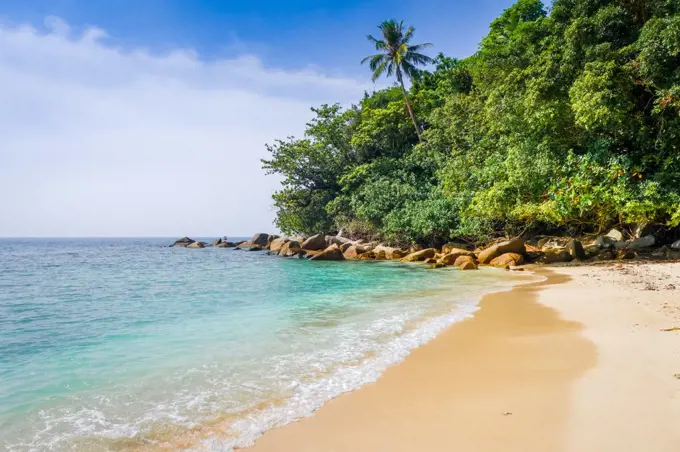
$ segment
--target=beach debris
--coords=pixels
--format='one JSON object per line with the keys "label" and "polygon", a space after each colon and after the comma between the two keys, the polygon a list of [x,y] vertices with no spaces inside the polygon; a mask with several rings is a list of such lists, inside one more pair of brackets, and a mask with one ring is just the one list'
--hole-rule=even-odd
{"label": "beach debris", "polygon": [[670,327],[672,328],[661,329],[662,332],[667,332],[680,331],[680,327]]}
{"label": "beach debris", "polygon": [[505,416],[509,416],[513,414],[512,412],[504,412],[503,415]]}

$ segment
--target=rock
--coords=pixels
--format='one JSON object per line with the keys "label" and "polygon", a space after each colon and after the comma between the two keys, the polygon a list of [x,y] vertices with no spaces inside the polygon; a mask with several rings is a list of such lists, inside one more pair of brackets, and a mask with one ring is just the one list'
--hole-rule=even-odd
{"label": "rock", "polygon": [[334,236],[325,236],[326,247],[335,244],[339,246],[343,245],[343,244],[351,242],[350,240],[342,237]]}
{"label": "rock", "polygon": [[474,258],[474,257],[470,256],[462,255],[464,256],[459,256],[453,263],[454,266],[459,267],[463,267],[465,264],[470,263],[477,267],[477,263]]}
{"label": "rock", "polygon": [[446,265],[440,262],[435,262],[431,264],[429,268],[434,269],[436,269],[446,267]]}
{"label": "rock", "polygon": [[468,261],[466,263],[465,261],[462,265],[458,266],[459,269],[464,270],[474,270],[478,268],[477,264],[473,263],[475,262]]}
{"label": "rock", "polygon": [[352,246],[353,246],[353,243],[349,242],[348,242],[341,245],[340,246],[341,251],[343,251],[343,253]]}
{"label": "rock", "polygon": [[359,259],[360,256],[366,252],[365,248],[359,245],[351,245],[342,253],[345,257],[345,259]]}
{"label": "rock", "polygon": [[425,248],[423,246],[419,244],[414,244],[416,245],[412,245],[409,251],[410,254],[412,254],[419,251],[421,251]]}
{"label": "rock", "polygon": [[386,250],[382,250],[376,251],[374,250],[376,260],[388,260],[392,258],[388,257],[385,251]]}
{"label": "rock", "polygon": [[618,258],[624,260],[636,259],[637,255],[634,251],[630,250],[623,249],[618,251]]}
{"label": "rock", "polygon": [[609,231],[606,235],[606,237],[610,237],[613,241],[618,242],[623,241],[624,237],[622,232],[614,228]]}
{"label": "rock", "polygon": [[285,244],[290,241],[288,238],[274,238],[269,244],[270,253],[273,254],[279,254],[280,251]]}
{"label": "rock", "polygon": [[626,248],[630,250],[634,250],[653,246],[655,243],[655,237],[651,235],[649,235],[639,238],[627,243]]}
{"label": "rock", "polygon": [[405,256],[406,252],[393,247],[389,247],[382,245],[377,245],[373,250],[374,252],[379,253],[382,251],[386,254],[386,259],[399,259]]}
{"label": "rock", "polygon": [[546,237],[539,240],[538,241],[536,246],[540,249],[542,249],[545,245],[551,241],[551,238],[547,237]]}
{"label": "rock", "polygon": [[242,250],[253,251],[260,251],[264,249],[265,248],[261,245],[248,241],[247,242],[243,242],[237,245],[236,249]]}
{"label": "rock", "polygon": [[470,251],[462,249],[456,248],[451,248],[448,253],[447,253],[438,260],[446,265],[451,265],[455,262],[457,258],[461,256],[465,256],[474,257],[474,253]]}
{"label": "rock", "polygon": [[461,250],[465,251],[467,250],[467,246],[466,244],[450,242],[442,246],[442,253],[446,255],[447,254],[449,254],[455,250]]}
{"label": "rock", "polygon": [[598,236],[595,241],[595,246],[597,246],[602,249],[612,249],[614,248],[617,241],[612,238],[608,236]]}
{"label": "rock", "polygon": [[652,253],[652,257],[657,258],[663,259],[668,257],[671,252],[671,251],[669,247],[664,245],[664,246]]}
{"label": "rock", "polygon": [[359,257],[360,260],[375,260],[376,256],[375,252],[372,251],[372,249],[361,254]]}
{"label": "rock", "polygon": [[269,235],[267,239],[267,243],[266,248],[268,248],[269,249],[272,242],[277,239],[281,237],[277,235]]}
{"label": "rock", "polygon": [[587,256],[583,246],[581,242],[577,240],[572,240],[568,242],[565,248],[568,253],[575,259],[581,260],[585,260]]}
{"label": "rock", "polygon": [[521,254],[513,253],[506,253],[493,259],[490,263],[490,265],[498,267],[504,267],[509,265],[512,266],[522,265],[524,262],[523,256]]}
{"label": "rock", "polygon": [[546,251],[536,262],[543,264],[550,264],[564,262],[570,262],[573,258],[569,252],[565,250],[558,251]]}
{"label": "rock", "polygon": [[253,237],[250,242],[255,245],[260,245],[258,246],[265,247],[269,242],[269,235],[265,233],[258,233],[253,236]]}
{"label": "rock", "polygon": [[215,247],[220,248],[231,248],[236,246],[237,245],[233,242],[222,240],[223,241],[216,245],[215,246]]}
{"label": "rock", "polygon": [[345,232],[344,228],[341,228],[336,235],[336,237],[346,238],[350,238],[347,235],[346,230]]}
{"label": "rock", "polygon": [[319,253],[311,257],[310,260],[315,260],[334,261],[345,260],[342,252],[337,244],[333,244]]}
{"label": "rock", "polygon": [[191,243],[187,245],[186,244],[186,248],[205,248],[205,246],[202,242],[198,241],[195,241]]}
{"label": "rock", "polygon": [[601,250],[602,249],[598,246],[593,245],[586,248],[585,249],[586,259],[589,259],[594,257],[600,254]]}
{"label": "rock", "polygon": [[432,264],[436,262],[436,259],[433,257],[429,258],[427,258],[423,260],[423,263],[426,264]]}
{"label": "rock", "polygon": [[680,250],[680,240],[678,240],[676,241],[670,245],[670,248],[673,250]]}
{"label": "rock", "polygon": [[425,249],[418,251],[414,252],[406,256],[401,259],[402,262],[412,262],[423,261],[427,259],[434,258],[436,251],[434,248]]}
{"label": "rock", "polygon": [[525,254],[526,250],[524,243],[521,239],[516,238],[511,240],[499,243],[481,251],[477,256],[480,264],[488,264],[495,258],[504,254],[508,253]]}
{"label": "rock", "polygon": [[223,241],[223,239],[221,238],[219,238],[215,240],[209,245],[216,247],[220,245]]}
{"label": "rock", "polygon": [[177,240],[171,245],[169,246],[174,247],[185,247],[195,242],[196,241],[187,237],[184,237],[184,238]]}
{"label": "rock", "polygon": [[610,260],[614,259],[618,256],[617,255],[613,250],[605,250],[599,254],[594,258],[599,261]]}
{"label": "rock", "polygon": [[283,244],[279,250],[278,254],[281,256],[289,257],[300,254],[304,254],[301,249],[300,243],[295,240],[289,240]]}
{"label": "rock", "polygon": [[326,237],[322,234],[318,234],[308,238],[302,242],[302,248],[306,250],[324,250],[327,246],[326,241]]}

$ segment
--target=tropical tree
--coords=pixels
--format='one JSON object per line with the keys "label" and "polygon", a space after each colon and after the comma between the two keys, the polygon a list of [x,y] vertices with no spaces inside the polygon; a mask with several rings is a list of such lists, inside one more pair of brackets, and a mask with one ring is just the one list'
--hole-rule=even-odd
{"label": "tropical tree", "polygon": [[403,21],[387,20],[378,26],[382,35],[382,39],[378,39],[369,34],[366,38],[372,42],[379,53],[364,58],[361,63],[369,62],[370,68],[373,72],[372,78],[374,82],[385,73],[389,77],[395,75],[400,85],[409,115],[414,125],[419,140],[421,140],[421,133],[410,101],[404,83],[404,77],[411,79],[416,78],[419,72],[418,66],[432,63],[433,59],[419,52],[422,48],[431,47],[432,43],[427,43],[411,45],[410,41],[415,31],[414,27],[410,27],[404,31]]}

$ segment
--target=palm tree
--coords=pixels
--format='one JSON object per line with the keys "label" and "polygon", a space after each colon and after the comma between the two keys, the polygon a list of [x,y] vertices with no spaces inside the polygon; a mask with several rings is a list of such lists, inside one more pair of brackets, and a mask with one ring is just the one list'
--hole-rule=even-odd
{"label": "palm tree", "polygon": [[366,36],[374,44],[376,49],[380,53],[364,58],[361,63],[369,62],[370,68],[373,72],[372,78],[374,82],[383,74],[390,76],[395,75],[401,86],[407,109],[415,128],[419,141],[422,141],[420,129],[416,120],[412,105],[408,98],[404,83],[405,76],[412,80],[419,74],[418,66],[433,62],[432,58],[418,52],[425,47],[432,47],[431,43],[408,45],[415,31],[414,27],[410,27],[404,32],[403,21],[398,23],[394,20],[388,20],[379,25],[383,39],[377,39],[371,35]]}

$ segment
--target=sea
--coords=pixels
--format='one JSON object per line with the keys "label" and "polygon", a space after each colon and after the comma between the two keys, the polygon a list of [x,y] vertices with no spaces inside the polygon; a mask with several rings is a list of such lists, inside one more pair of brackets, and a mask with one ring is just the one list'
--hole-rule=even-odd
{"label": "sea", "polygon": [[425,343],[452,324],[472,316],[483,294],[510,288],[517,281],[509,272],[493,269],[463,272],[449,268],[433,270],[424,265],[385,261],[320,262],[224,248],[187,249],[169,247],[174,238],[8,239],[0,239],[0,451],[123,451],[164,450],[229,451],[252,444],[264,431],[310,415],[327,401],[377,379],[385,369],[403,360],[414,348]]}

